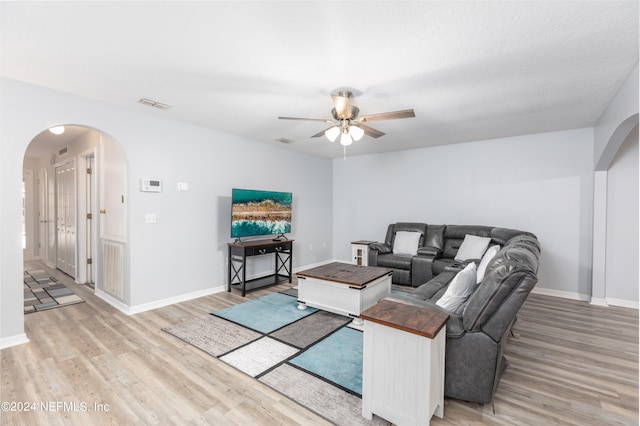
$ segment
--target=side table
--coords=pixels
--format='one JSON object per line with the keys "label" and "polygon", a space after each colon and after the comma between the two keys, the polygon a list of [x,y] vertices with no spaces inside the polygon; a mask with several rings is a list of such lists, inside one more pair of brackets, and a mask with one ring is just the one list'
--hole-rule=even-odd
{"label": "side table", "polygon": [[375,414],[397,425],[413,424],[428,425],[433,414],[441,418],[444,414],[444,384],[446,325],[450,315],[440,311],[384,300],[360,314],[364,322],[363,360],[362,415],[370,421]]}
{"label": "side table", "polygon": [[368,266],[368,256],[369,244],[376,242],[377,241],[361,240],[351,242],[352,246],[352,263],[356,265],[364,266]]}

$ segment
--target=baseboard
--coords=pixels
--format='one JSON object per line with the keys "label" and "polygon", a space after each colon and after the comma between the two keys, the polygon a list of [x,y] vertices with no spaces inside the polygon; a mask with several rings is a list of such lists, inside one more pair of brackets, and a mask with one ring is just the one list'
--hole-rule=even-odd
{"label": "baseboard", "polygon": [[22,344],[30,342],[25,333],[20,334],[0,339],[0,349],[3,349]]}
{"label": "baseboard", "polygon": [[[226,290],[226,284],[207,289],[181,295],[148,303],[138,305],[130,306],[99,289],[95,289],[95,295],[105,301],[118,310],[127,315],[132,315],[143,312],[202,297],[221,292]],[[344,262],[339,260],[328,260],[294,268],[293,273],[300,271],[320,266],[334,262]],[[247,280],[261,277],[261,275],[248,276]]]}
{"label": "baseboard", "polygon": [[130,314],[135,314],[171,305],[202,297],[221,292],[226,290],[226,286],[223,285],[214,287],[184,294],[156,301],[130,307]]}
{"label": "baseboard", "polygon": [[602,298],[594,298],[592,297],[589,302],[589,303],[593,305],[598,306],[608,307],[609,305],[607,302],[607,300]]}
{"label": "baseboard", "polygon": [[94,293],[97,297],[105,301],[110,305],[125,314],[130,316],[130,307],[123,302],[119,300],[107,293],[97,288]]}
{"label": "baseboard", "polygon": [[348,263],[343,261],[337,260],[325,260],[327,261],[323,261],[294,268],[293,273],[317,267],[331,263],[335,262]]}
{"label": "baseboard", "polygon": [[550,289],[534,287],[531,293],[550,296],[568,299],[575,300],[590,302],[591,297],[587,295],[570,292],[563,291]]}
{"label": "baseboard", "polygon": [[218,286],[207,289],[201,290],[151,302],[138,305],[130,306],[101,290],[96,290],[95,294],[102,299],[126,315],[132,315],[175,304],[221,292],[226,290],[226,286]]}
{"label": "baseboard", "polygon": [[625,308],[640,309],[639,303],[636,301],[627,300],[621,299],[610,298],[606,298],[606,302],[611,306],[623,307]]}

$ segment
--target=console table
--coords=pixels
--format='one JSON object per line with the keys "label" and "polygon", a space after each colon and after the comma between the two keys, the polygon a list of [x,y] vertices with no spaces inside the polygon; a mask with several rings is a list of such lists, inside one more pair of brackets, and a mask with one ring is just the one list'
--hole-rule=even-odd
{"label": "console table", "polygon": [[428,425],[433,414],[441,418],[444,414],[444,388],[446,325],[450,315],[440,311],[404,304],[388,300],[383,300],[360,314],[364,321],[363,352],[362,416],[371,420],[374,413],[395,424],[411,424]]}
{"label": "console table", "polygon": [[[251,241],[239,241],[231,243],[227,243],[229,252],[228,271],[228,291],[230,292],[232,287],[241,290],[243,298],[246,293],[246,291],[286,281],[292,283],[292,272],[293,240],[282,240],[278,241],[270,240],[255,240]],[[275,259],[275,265],[273,274],[258,278],[249,280],[246,279],[246,266],[248,257],[273,254]]]}

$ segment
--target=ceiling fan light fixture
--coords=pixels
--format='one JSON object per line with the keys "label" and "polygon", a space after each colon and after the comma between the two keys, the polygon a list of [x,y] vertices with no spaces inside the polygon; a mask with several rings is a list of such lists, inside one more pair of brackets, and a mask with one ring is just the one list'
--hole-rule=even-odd
{"label": "ceiling fan light fixture", "polygon": [[343,132],[341,135],[340,143],[344,146],[347,146],[352,144],[353,140],[349,133],[347,132]]}
{"label": "ceiling fan light fixture", "polygon": [[52,134],[59,135],[65,132],[65,127],[63,126],[56,126],[54,127],[49,128],[49,130]]}
{"label": "ceiling fan light fixture", "polygon": [[335,142],[338,136],[341,132],[339,127],[331,127],[325,131],[325,135],[331,142]]}
{"label": "ceiling fan light fixture", "polygon": [[355,141],[359,141],[364,135],[364,130],[359,127],[355,126],[350,126],[349,129],[349,133],[353,139]]}

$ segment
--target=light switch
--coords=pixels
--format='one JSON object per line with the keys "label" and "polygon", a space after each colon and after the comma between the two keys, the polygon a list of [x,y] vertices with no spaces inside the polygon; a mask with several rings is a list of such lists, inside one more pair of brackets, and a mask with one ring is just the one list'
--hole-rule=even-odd
{"label": "light switch", "polygon": [[146,214],[145,217],[145,222],[148,224],[152,224],[156,223],[156,214]]}
{"label": "light switch", "polygon": [[179,191],[188,191],[189,187],[189,184],[184,182],[179,182],[177,185],[178,192]]}

